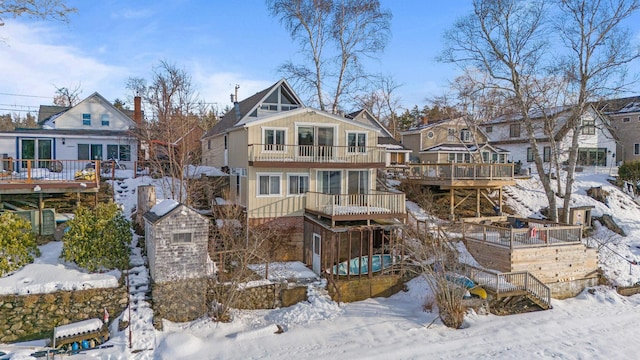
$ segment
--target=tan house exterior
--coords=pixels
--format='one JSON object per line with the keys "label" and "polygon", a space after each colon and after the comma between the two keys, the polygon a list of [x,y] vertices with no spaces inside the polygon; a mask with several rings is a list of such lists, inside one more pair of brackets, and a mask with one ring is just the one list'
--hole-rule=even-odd
{"label": "tan house exterior", "polygon": [[[347,234],[356,226],[362,242],[371,242],[381,237],[373,234],[390,234],[388,228],[403,223],[406,215],[404,193],[388,193],[376,190],[376,171],[385,167],[386,149],[377,145],[382,130],[377,126],[335,115],[304,106],[284,78],[270,87],[240,102],[201,138],[203,164],[228,169],[230,176],[230,199],[246,208],[249,225],[267,223],[295,229],[289,250],[280,255],[285,260],[303,260],[319,274],[344,259],[336,257],[334,263],[329,263],[329,249],[340,245],[335,243],[338,233]],[[371,254],[375,246],[363,246]],[[372,235],[363,237],[363,228]],[[378,221],[383,221],[386,225],[377,227]],[[352,252],[344,251],[342,257]]]}
{"label": "tan house exterior", "polygon": [[612,127],[619,140],[616,151],[616,159],[619,163],[636,161],[640,161],[640,97],[633,97],[629,98],[617,99],[603,102],[602,106],[603,111],[608,116]]}
{"label": "tan house exterior", "polygon": [[428,122],[402,132],[402,144],[412,150],[412,162],[425,163],[469,163],[473,162],[496,163],[506,163],[508,159],[508,152],[487,144],[487,136],[481,129],[471,126],[463,117],[432,122]]}

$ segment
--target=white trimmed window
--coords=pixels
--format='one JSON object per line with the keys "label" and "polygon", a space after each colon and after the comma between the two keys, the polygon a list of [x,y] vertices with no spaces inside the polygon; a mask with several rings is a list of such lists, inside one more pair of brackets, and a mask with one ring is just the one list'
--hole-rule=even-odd
{"label": "white trimmed window", "polygon": [[110,124],[110,119],[109,114],[102,114],[101,117],[101,126],[107,126],[107,128]]}
{"label": "white trimmed window", "polygon": [[455,128],[448,128],[448,134],[447,141],[455,141],[455,135],[456,131]]}
{"label": "white trimmed window", "polygon": [[364,132],[348,132],[347,137],[348,153],[366,153],[366,142],[367,134]]}
{"label": "white trimmed window", "polygon": [[302,195],[309,191],[309,174],[288,174],[288,195]]}
{"label": "white trimmed window", "polygon": [[278,173],[257,173],[257,196],[277,196],[281,195],[281,180],[282,174]]}
{"label": "white trimmed window", "polygon": [[467,129],[462,129],[460,132],[460,140],[464,142],[468,142],[471,141],[471,134],[469,130]]}
{"label": "white trimmed window", "polygon": [[83,113],[82,116],[82,124],[86,126],[91,126],[91,114],[87,113]]}
{"label": "white trimmed window", "polygon": [[263,138],[264,150],[269,151],[284,151],[285,147],[286,129],[268,128],[263,129]]}

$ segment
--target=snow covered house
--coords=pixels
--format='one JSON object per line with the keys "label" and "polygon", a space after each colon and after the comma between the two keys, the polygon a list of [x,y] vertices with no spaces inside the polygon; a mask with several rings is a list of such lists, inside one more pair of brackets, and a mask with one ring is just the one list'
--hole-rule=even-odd
{"label": "snow covered house", "polygon": [[208,255],[208,244],[209,220],[194,210],[185,205],[170,199],[165,199],[143,215],[145,226],[145,241],[151,278],[156,283],[160,283],[190,279],[196,279],[209,277],[213,275],[213,266]]}
{"label": "snow covered house", "polygon": [[401,132],[403,145],[412,150],[412,162],[440,164],[455,163],[506,163],[509,159],[509,151],[488,144],[488,135],[479,128],[472,125],[462,117],[458,118],[448,119],[430,122],[425,118],[424,123]]}
{"label": "snow covered house", "polygon": [[230,198],[246,209],[249,226],[267,223],[291,234],[286,250],[278,253],[280,260],[302,260],[318,274],[325,274],[337,264],[357,256],[388,252],[396,231],[406,218],[405,198],[403,193],[392,193],[376,190],[377,170],[386,168],[386,148],[377,146],[382,128],[361,119],[355,120],[304,106],[287,81],[283,79],[242,101],[234,103],[234,107],[212,128],[202,138],[203,165],[229,168],[230,174]]}
{"label": "snow covered house", "polygon": [[[606,117],[590,105],[585,111],[581,118],[577,166],[585,167],[609,167],[615,162],[616,144],[616,137]],[[491,145],[502,148],[510,152],[512,162],[522,162],[524,168],[533,168],[534,154],[525,127],[520,116],[503,116],[483,123],[482,127]],[[567,120],[571,114],[571,107],[559,107],[546,110],[546,118],[552,119],[556,136],[552,139],[544,130],[546,122],[541,112],[530,114],[539,151],[544,162],[552,166],[552,147],[554,143],[561,162],[565,162],[568,158],[573,131],[566,127]]]}
{"label": "snow covered house", "polygon": [[[114,106],[99,93],[95,92],[73,107],[49,106],[41,105],[38,117],[38,128],[28,129],[19,128],[12,131],[0,132],[0,157],[35,161],[34,167],[44,167],[56,170],[61,167],[73,166],[73,161],[85,162],[92,160],[105,160],[111,158],[117,159],[128,168],[133,168],[133,164],[137,159],[137,139],[131,131],[136,128],[136,123],[129,115],[142,114],[138,107],[130,114],[126,114]],[[16,161],[12,166],[13,170],[19,170],[27,165],[26,161]],[[4,163],[2,168],[8,168],[9,164]]]}

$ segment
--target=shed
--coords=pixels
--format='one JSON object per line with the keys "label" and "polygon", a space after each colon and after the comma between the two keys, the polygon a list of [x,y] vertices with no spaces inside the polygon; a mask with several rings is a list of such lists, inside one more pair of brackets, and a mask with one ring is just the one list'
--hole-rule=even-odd
{"label": "shed", "polygon": [[170,199],[166,199],[154,206],[143,216],[145,225],[145,240],[151,278],[156,283],[160,283],[208,277],[213,275],[213,264],[208,255],[208,242],[209,220],[190,207]]}

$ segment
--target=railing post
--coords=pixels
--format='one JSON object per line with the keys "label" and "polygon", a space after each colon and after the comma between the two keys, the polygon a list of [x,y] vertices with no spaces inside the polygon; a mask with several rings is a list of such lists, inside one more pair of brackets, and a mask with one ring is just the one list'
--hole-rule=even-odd
{"label": "railing post", "polygon": [[31,183],[31,175],[32,165],[31,161],[33,160],[27,160],[27,183]]}

